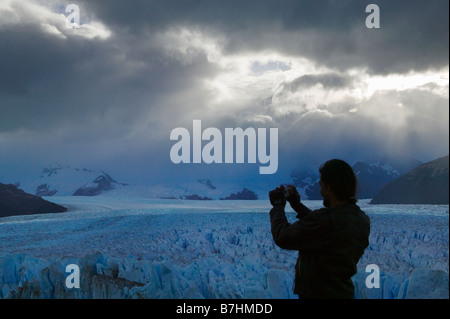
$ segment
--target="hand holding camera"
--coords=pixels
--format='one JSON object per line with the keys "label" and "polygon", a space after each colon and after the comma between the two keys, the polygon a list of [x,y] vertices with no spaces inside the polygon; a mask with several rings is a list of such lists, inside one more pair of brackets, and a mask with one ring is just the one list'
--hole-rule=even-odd
{"label": "hand holding camera", "polygon": [[286,194],[285,189],[283,185],[280,185],[280,186],[269,192],[269,198],[271,203],[274,207],[277,206],[282,206],[284,207],[286,203]]}
{"label": "hand holding camera", "polygon": [[295,186],[291,185],[287,185],[286,187],[285,185],[285,196],[287,201],[292,205],[294,204],[294,205],[299,203],[301,199],[301,197],[297,190]]}
{"label": "hand holding camera", "polygon": [[280,185],[280,186],[273,190],[269,192],[269,196],[271,204],[274,206],[280,205],[285,206],[287,200],[291,205],[291,206],[300,203],[300,195],[296,189],[295,186],[291,185],[286,186],[282,185]]}

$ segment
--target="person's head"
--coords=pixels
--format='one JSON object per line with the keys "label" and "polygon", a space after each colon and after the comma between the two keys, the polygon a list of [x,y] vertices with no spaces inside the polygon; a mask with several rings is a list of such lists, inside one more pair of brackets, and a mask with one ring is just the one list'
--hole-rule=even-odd
{"label": "person's head", "polygon": [[337,159],[333,159],[328,161],[319,168],[320,176],[320,180],[321,194],[323,198],[324,207],[329,207],[336,203],[356,203],[356,197],[357,179],[351,166],[344,161]]}

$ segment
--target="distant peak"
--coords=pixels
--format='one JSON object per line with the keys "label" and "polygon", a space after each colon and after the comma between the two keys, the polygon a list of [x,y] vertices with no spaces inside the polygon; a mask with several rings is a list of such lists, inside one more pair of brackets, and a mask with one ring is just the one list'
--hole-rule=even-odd
{"label": "distant peak", "polygon": [[118,183],[118,182],[114,180],[111,176],[106,173],[102,171],[100,176],[97,177],[94,181],[94,183]]}

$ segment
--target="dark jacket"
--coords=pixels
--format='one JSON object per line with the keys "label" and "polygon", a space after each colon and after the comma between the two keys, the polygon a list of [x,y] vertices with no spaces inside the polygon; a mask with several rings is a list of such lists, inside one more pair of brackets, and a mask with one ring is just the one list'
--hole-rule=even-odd
{"label": "dark jacket", "polygon": [[312,211],[302,204],[298,204],[295,208],[299,220],[292,224],[288,223],[283,205],[274,206],[270,213],[272,235],[276,244],[282,249],[299,250],[299,256],[296,264],[294,293],[305,299],[314,298],[325,298],[330,299],[354,297],[354,287],[351,277],[358,271],[356,266],[365,249],[369,245],[370,219],[356,204],[347,204],[332,208],[325,208]]}

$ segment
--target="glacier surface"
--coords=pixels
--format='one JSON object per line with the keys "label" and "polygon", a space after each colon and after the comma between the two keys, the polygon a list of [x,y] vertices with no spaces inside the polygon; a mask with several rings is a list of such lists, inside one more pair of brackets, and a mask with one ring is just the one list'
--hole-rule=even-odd
{"label": "glacier surface", "polygon": [[[8,217],[0,219],[0,298],[244,298],[296,298],[292,291],[297,252],[282,250],[274,244],[271,236],[267,201],[195,201],[140,199],[123,199],[103,197],[52,197],[51,200],[69,208],[68,213]],[[353,277],[356,298],[366,299],[423,298],[449,298],[449,248],[448,205],[368,205],[366,200],[359,203],[371,219],[370,245],[358,265],[358,273]],[[67,288],[65,282],[68,275],[65,271],[68,264],[77,264],[80,270],[80,288]],[[380,270],[380,288],[368,288],[366,266],[376,264]],[[312,209],[321,207],[321,201],[304,201]],[[288,219],[295,222],[295,213],[288,211]]]}

